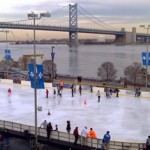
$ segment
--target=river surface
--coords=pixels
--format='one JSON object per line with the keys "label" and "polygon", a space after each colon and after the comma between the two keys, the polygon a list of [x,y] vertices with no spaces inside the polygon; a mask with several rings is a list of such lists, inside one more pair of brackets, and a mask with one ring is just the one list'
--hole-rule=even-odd
{"label": "river surface", "polygon": [[[39,54],[44,54],[44,58],[37,58],[37,62],[41,64],[44,60],[48,60],[51,59],[51,52],[52,46],[55,46],[54,50],[55,54],[55,57],[54,62],[56,63],[57,67],[57,73],[59,74],[63,74],[76,76],[80,75],[86,77],[91,77],[98,78],[97,74],[97,70],[101,65],[103,63],[107,61],[109,61],[113,63],[115,67],[118,71],[117,74],[117,78],[123,77],[124,75],[124,68],[130,65],[134,62],[137,62],[142,63],[142,59],[141,55],[142,51],[146,51],[146,45],[138,45],[133,46],[129,45],[125,46],[105,45],[81,45],[77,47],[79,48],[75,48],[69,49],[71,48],[66,45],[43,45],[37,44],[36,47],[36,53]],[[8,44],[8,49],[12,50],[11,51],[11,55],[14,60],[18,60],[18,58],[28,54],[33,54],[33,45],[25,44],[18,45]],[[0,43],[0,60],[2,60],[3,59],[5,55],[6,43]]]}

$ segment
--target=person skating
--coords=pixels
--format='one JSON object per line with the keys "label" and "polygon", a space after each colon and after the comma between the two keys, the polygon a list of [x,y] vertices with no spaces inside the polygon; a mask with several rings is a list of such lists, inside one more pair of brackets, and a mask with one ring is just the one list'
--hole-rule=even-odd
{"label": "person skating", "polygon": [[56,92],[55,88],[53,92],[54,96],[55,98]]}
{"label": "person skating", "polygon": [[121,91],[117,88],[115,89],[116,95],[116,97],[119,97],[119,92]]}
{"label": "person skating", "polygon": [[82,88],[80,84],[79,86],[79,90],[80,96],[82,93]]}
{"label": "person skating", "polygon": [[93,93],[93,87],[94,86],[90,85],[90,92]]}
{"label": "person skating", "polygon": [[9,87],[8,92],[8,96],[12,95],[11,94],[11,89]]}
{"label": "person skating", "polygon": [[98,98],[98,102],[100,102],[100,98],[101,96],[99,90],[97,93]]}
{"label": "person skating", "polygon": [[49,92],[47,88],[46,91],[46,98],[48,98]]}
{"label": "person skating", "polygon": [[108,98],[112,98],[110,96],[110,92],[108,88],[106,90],[106,97]]}
{"label": "person skating", "polygon": [[61,80],[60,83],[60,89],[63,90],[64,85],[64,81]]}
{"label": "person skating", "polygon": [[72,97],[74,97],[74,85],[73,83],[71,87]]}

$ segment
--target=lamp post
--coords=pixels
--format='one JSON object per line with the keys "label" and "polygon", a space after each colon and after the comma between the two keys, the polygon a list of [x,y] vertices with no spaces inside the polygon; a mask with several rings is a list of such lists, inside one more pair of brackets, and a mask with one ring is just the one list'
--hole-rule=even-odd
{"label": "lamp post", "polygon": [[43,17],[50,17],[50,13],[49,12],[45,13],[40,13],[40,15],[37,14],[33,12],[31,13],[30,13],[27,15],[29,20],[33,20],[34,30],[33,28],[34,43],[34,101],[35,115],[35,137],[36,147],[37,145],[38,140],[37,137],[37,88],[36,81],[37,83],[36,74],[36,42],[35,29],[36,31],[35,26],[35,21],[42,18]]}
{"label": "lamp post", "polygon": [[148,54],[149,56],[148,52],[149,54],[148,46],[148,40],[149,42],[148,37],[150,26],[150,25],[146,26],[144,25],[140,25],[140,27],[146,29],[147,31],[146,44],[147,45],[146,52],[146,75],[145,82],[146,82],[145,86],[147,89],[148,83],[148,56],[149,58]]}
{"label": "lamp post", "polygon": [[[9,30],[1,30],[0,32],[4,32],[6,35],[6,52],[8,49],[8,36]],[[8,80],[8,60],[6,55],[6,72],[7,74],[6,75]],[[8,54],[7,53],[7,55],[8,55]]]}
{"label": "lamp post", "polygon": [[54,71],[53,70],[54,70],[54,66],[53,66],[55,54],[53,51],[53,49],[56,47],[52,46],[51,59],[52,59],[52,79],[54,79],[54,73],[53,75]]}

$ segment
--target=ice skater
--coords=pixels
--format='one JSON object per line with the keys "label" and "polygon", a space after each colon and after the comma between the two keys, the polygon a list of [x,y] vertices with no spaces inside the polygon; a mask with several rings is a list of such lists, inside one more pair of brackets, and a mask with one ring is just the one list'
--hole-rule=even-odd
{"label": "ice skater", "polygon": [[55,98],[56,92],[55,88],[53,92],[54,96]]}
{"label": "ice skater", "polygon": [[80,84],[79,87],[79,91],[81,97],[82,92],[82,88]]}
{"label": "ice skater", "polygon": [[94,86],[90,85],[90,92],[93,93],[93,87]]}
{"label": "ice skater", "polygon": [[62,89],[60,89],[59,92],[59,96],[62,97]]}
{"label": "ice skater", "polygon": [[9,87],[8,92],[8,96],[11,96],[11,89]]}
{"label": "ice skater", "polygon": [[48,98],[49,92],[47,88],[46,91],[46,98]]}
{"label": "ice skater", "polygon": [[116,97],[119,97],[119,92],[121,91],[117,88],[115,89],[116,95]]}
{"label": "ice skater", "polygon": [[106,97],[108,98],[112,98],[110,96],[110,92],[108,88],[106,90]]}
{"label": "ice skater", "polygon": [[72,97],[74,97],[74,84],[72,84],[71,89]]}
{"label": "ice skater", "polygon": [[99,90],[98,90],[97,94],[98,98],[98,102],[100,102],[100,98],[101,96]]}

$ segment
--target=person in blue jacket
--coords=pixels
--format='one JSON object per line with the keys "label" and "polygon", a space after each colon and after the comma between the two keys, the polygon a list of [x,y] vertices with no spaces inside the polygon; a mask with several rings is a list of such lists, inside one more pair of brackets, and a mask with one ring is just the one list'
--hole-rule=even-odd
{"label": "person in blue jacket", "polygon": [[109,133],[111,132],[107,131],[103,138],[102,142],[103,142],[104,149],[107,150],[109,149],[109,144],[111,137]]}

